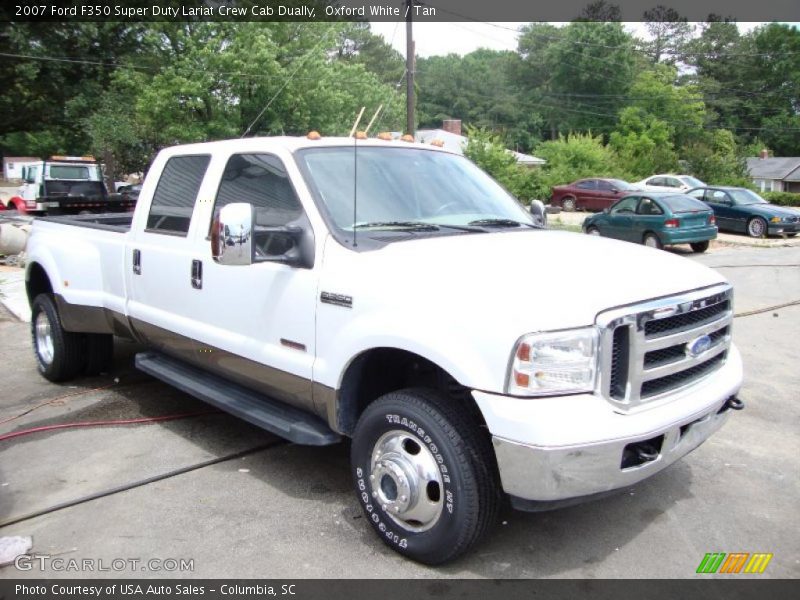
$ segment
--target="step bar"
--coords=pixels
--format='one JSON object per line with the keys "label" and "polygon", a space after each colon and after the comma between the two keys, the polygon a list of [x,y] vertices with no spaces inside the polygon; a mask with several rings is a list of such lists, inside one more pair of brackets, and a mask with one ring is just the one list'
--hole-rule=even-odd
{"label": "step bar", "polygon": [[318,417],[253,391],[183,362],[156,352],[143,352],[135,355],[136,368],[180,390],[272,433],[297,444],[317,446],[331,445],[341,441],[341,436],[332,430]]}

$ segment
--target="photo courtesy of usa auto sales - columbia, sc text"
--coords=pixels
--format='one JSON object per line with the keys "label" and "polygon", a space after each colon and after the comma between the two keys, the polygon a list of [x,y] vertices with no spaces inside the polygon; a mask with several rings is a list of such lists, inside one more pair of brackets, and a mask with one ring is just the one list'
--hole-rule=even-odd
{"label": "photo courtesy of usa auto sales - columbia, sc text", "polygon": [[[69,17],[117,17],[130,18],[171,17],[176,19],[186,17],[289,17],[312,19],[316,17],[316,8],[307,6],[257,5],[247,7],[225,6],[206,6],[186,7],[164,6],[138,7],[113,5],[86,5],[69,7],[43,4],[15,5],[15,16]],[[366,7],[346,7],[326,6],[325,11],[326,16],[353,17],[368,17]],[[402,16],[400,8],[389,6],[369,6],[369,16]],[[426,16],[435,15],[435,9],[431,8],[414,7],[418,14],[423,9]]]}

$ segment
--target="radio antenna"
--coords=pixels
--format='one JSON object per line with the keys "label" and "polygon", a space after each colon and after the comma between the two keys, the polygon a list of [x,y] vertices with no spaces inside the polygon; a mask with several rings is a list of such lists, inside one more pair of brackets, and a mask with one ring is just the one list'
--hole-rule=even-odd
{"label": "radio antenna", "polygon": [[356,131],[366,107],[362,106],[357,118],[353,125],[349,135],[349,136],[354,138],[354,179],[353,202],[353,246],[357,248],[357,232],[356,228],[357,220],[357,138]]}
{"label": "radio antenna", "polygon": [[367,126],[365,130],[365,134],[368,134],[369,131],[378,116],[383,108],[383,104],[381,104],[373,115]]}

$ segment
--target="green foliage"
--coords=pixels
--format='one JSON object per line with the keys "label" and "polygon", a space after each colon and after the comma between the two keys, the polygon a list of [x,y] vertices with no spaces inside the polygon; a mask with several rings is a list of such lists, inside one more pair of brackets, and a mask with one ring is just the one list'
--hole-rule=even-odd
{"label": "green foliage", "polygon": [[738,149],[735,138],[732,132],[725,130],[714,130],[705,134],[702,138],[686,148],[685,159],[688,166],[688,170],[700,179],[710,184],[750,187],[751,183],[746,174],[746,164]]}
{"label": "green foliage", "polygon": [[670,139],[670,129],[667,123],[636,107],[629,107],[620,112],[620,127],[610,135],[610,145],[617,154],[618,164],[625,165],[626,170],[635,178],[643,178],[654,173],[673,171],[677,163],[677,157]]}
{"label": "green foliage", "polygon": [[464,149],[465,156],[474,162],[493,177],[513,195],[523,201],[527,202],[534,198],[538,197],[538,183],[534,172],[538,169],[520,166],[515,157],[505,147],[500,137],[484,129],[469,127],[467,131],[467,142]]}
{"label": "green foliage", "polygon": [[770,191],[766,192],[760,192],[761,197],[774,204],[783,206],[796,207],[800,208],[800,193]]}

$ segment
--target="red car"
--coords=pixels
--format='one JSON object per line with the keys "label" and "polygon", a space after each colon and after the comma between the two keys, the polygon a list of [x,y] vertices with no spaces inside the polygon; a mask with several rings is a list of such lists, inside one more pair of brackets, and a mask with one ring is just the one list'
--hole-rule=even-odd
{"label": "red car", "polygon": [[561,207],[564,211],[571,212],[577,209],[583,209],[595,211],[599,211],[609,207],[616,201],[632,191],[640,189],[624,181],[617,179],[603,179],[593,178],[591,179],[582,179],[567,185],[554,186],[552,190],[551,201],[552,206]]}

